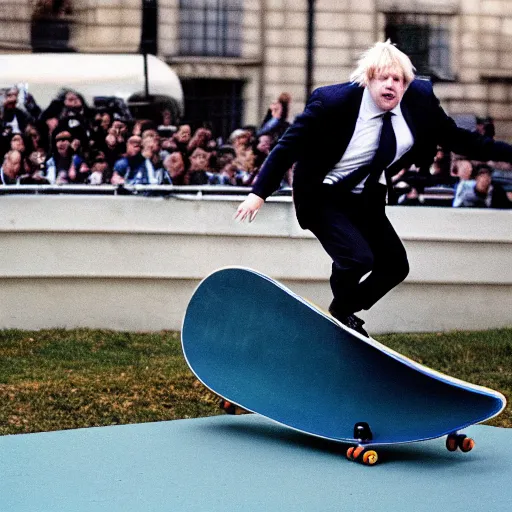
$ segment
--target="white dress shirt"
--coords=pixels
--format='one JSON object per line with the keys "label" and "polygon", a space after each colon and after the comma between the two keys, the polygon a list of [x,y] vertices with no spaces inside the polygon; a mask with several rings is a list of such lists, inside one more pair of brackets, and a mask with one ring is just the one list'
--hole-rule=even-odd
{"label": "white dress shirt", "polygon": [[[377,150],[382,126],[382,116],[385,112],[376,105],[371,96],[369,91],[365,88],[354,132],[346,150],[340,161],[335,165],[333,169],[324,179],[323,184],[332,185],[358,168],[370,164]],[[413,136],[404,118],[399,104],[390,111],[394,114],[391,119],[397,142],[397,151],[393,163],[403,156],[412,146],[414,142]],[[352,192],[359,193],[363,190],[366,177],[360,183],[355,186]],[[379,183],[386,184],[384,171],[379,178]]]}

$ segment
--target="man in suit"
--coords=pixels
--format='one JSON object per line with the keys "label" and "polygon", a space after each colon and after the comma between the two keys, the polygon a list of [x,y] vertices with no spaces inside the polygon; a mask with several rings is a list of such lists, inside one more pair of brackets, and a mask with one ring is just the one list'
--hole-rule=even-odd
{"label": "man in suit", "polygon": [[378,43],[364,53],[351,77],[351,82],[319,88],[309,98],[304,111],[284,134],[266,160],[248,197],[238,208],[235,219],[252,221],[268,196],[277,189],[284,173],[294,164],[293,195],[298,220],[302,228],[311,230],[333,260],[330,282],[334,298],[329,308],[332,315],[345,325],[365,335],[364,322],[353,313],[367,310],[408,275],[409,267],[405,249],[385,213],[386,196],[392,198],[391,177],[402,169],[414,164],[419,168],[430,166],[439,145],[476,160],[512,161],[512,146],[457,127],[443,110],[428,81],[415,79],[413,65],[407,56],[388,41]]}

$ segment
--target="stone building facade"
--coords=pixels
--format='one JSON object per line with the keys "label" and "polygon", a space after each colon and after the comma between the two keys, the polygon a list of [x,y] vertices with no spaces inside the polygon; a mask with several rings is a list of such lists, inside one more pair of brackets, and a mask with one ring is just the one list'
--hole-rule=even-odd
{"label": "stone building facade", "polygon": [[[346,80],[361,52],[376,41],[389,37],[411,55],[419,73],[433,78],[436,91],[445,109],[454,116],[493,116],[499,138],[512,140],[512,58],[508,55],[512,44],[512,0],[154,0],[158,19],[157,54],[175,69],[183,82],[190,115],[196,116],[205,111],[225,128],[237,123],[259,124],[271,100],[285,90],[293,96],[291,116],[302,110],[307,92],[308,27],[312,26],[314,37],[312,83],[313,87]],[[57,14],[69,30],[68,47],[81,52],[138,52],[140,43],[144,0],[69,0],[71,12]],[[32,17],[37,0],[2,0],[0,15],[0,52],[31,51],[34,32]]]}

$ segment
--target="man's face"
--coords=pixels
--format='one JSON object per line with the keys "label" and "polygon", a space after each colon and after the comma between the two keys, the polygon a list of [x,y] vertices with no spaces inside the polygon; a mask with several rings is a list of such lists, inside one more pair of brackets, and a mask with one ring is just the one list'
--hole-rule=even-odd
{"label": "man's face", "polygon": [[183,173],[185,169],[184,164],[183,158],[182,154],[178,152],[174,152],[168,157],[164,163],[166,168],[170,173],[172,178]]}
{"label": "man's face", "polygon": [[6,92],[4,102],[4,107],[7,108],[15,108],[17,103],[18,97],[18,90],[16,89],[11,89]]}
{"label": "man's face", "polygon": [[11,148],[12,150],[16,150],[21,152],[25,151],[25,146],[24,141],[21,135],[17,134],[12,137],[11,142]]}
{"label": "man's face", "polygon": [[64,104],[69,110],[78,111],[80,110],[82,106],[82,102],[80,98],[75,94],[71,92],[68,92],[65,96],[64,100]]}
{"label": "man's face", "polygon": [[209,156],[207,152],[199,149],[196,149],[190,158],[191,164],[191,170],[205,170],[208,166],[208,160]]}
{"label": "man's face", "polygon": [[67,152],[71,144],[70,138],[66,138],[62,137],[63,138],[58,138],[56,141],[56,147],[59,153],[63,153]]}
{"label": "man's face", "polygon": [[367,86],[371,96],[377,106],[384,111],[389,111],[396,107],[400,102],[406,90],[403,74],[399,68],[387,68],[376,72],[374,77],[370,80]]}
{"label": "man's face", "polygon": [[127,151],[126,149],[127,156],[134,156],[141,152],[141,141],[139,138],[131,137],[127,142]]}
{"label": "man's face", "polygon": [[487,193],[489,190],[492,180],[491,174],[489,173],[481,173],[483,174],[479,174],[476,178],[476,188],[479,192],[483,193]]}
{"label": "man's face", "polygon": [[181,125],[176,134],[176,139],[181,143],[187,143],[190,141],[191,137],[191,129],[189,125]]}

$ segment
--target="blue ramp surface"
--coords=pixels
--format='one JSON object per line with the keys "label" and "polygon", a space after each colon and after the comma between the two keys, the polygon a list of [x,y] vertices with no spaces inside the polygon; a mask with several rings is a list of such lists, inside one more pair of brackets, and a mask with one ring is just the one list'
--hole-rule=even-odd
{"label": "blue ramp surface", "polygon": [[340,444],[325,441],[287,429],[256,415],[236,417],[230,416],[0,437],[0,512],[159,512],[163,511],[196,512],[345,512],[375,510],[381,512],[433,512],[510,512],[512,499],[512,430],[487,426],[470,427],[467,432],[478,440],[478,449],[467,454],[447,452],[442,439],[390,448],[382,464],[370,468],[348,462]]}
{"label": "blue ramp surface", "polygon": [[182,341],[186,360],[198,378],[212,390],[230,401],[295,429],[317,436],[345,442],[353,442],[353,429],[356,422],[368,422],[373,432],[373,440],[368,446],[424,440],[445,435],[498,414],[505,405],[504,397],[499,393],[450,378],[413,362],[378,343],[341,327],[336,321],[274,281],[256,272],[241,268],[226,268],[213,273],[200,284],[191,299],[183,322]]}

